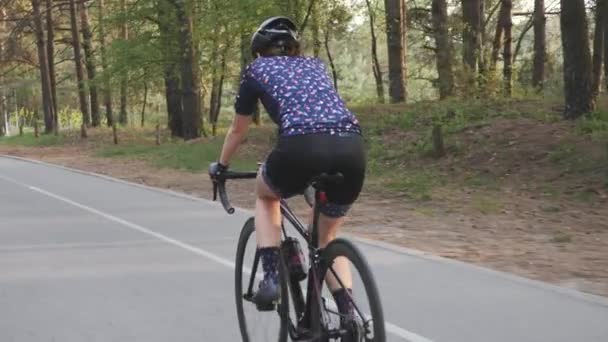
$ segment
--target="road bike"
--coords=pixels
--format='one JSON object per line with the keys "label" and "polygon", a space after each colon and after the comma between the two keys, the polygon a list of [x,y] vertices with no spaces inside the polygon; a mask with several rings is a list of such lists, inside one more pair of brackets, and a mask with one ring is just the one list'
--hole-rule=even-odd
{"label": "road bike", "polygon": [[[281,199],[280,204],[282,217],[279,274],[281,280],[280,297],[273,307],[260,310],[253,301],[257,283],[262,278],[261,263],[256,244],[254,218],[249,218],[241,230],[237,248],[235,267],[235,296],[238,320],[242,338],[244,342],[261,341],[285,341],[289,338],[293,341],[358,341],[369,341],[382,342],[386,340],[383,313],[378,290],[370,268],[360,249],[348,240],[337,238],[323,249],[319,248],[318,224],[321,205],[328,201],[325,190],[329,184],[342,182],[342,174],[322,174],[312,180],[305,195],[307,201],[313,209],[313,224],[308,228],[297,218],[285,199]],[[345,258],[348,262],[353,278],[352,291],[347,297],[353,309],[349,315],[341,314],[324,280],[328,276],[333,276],[343,289],[347,286],[338,276],[333,266],[336,258]],[[213,199],[217,200],[217,193],[223,206],[230,215],[236,211],[230,204],[226,190],[226,180],[255,179],[258,172],[236,172],[228,171],[214,178]],[[304,242],[308,250],[308,258],[302,253],[300,241]],[[300,235],[299,240],[288,234],[293,229]],[[290,223],[291,227],[286,226],[285,221]]]}

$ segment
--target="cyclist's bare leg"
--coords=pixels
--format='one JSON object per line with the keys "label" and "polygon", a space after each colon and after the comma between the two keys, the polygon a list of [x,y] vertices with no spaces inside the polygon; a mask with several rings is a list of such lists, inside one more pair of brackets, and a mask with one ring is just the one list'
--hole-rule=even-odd
{"label": "cyclist's bare leg", "polygon": [[277,196],[266,184],[260,172],[256,180],[256,195],[255,218],[255,223],[257,243],[258,247],[279,247],[280,243],[280,229],[281,223],[280,200]]}
{"label": "cyclist's bare leg", "polygon": [[[320,213],[319,220],[319,244],[321,248],[325,248],[328,244],[336,238],[339,229],[344,221],[344,217],[338,218],[332,218]],[[333,268],[345,288],[352,289],[352,277],[350,268],[347,258],[339,257],[334,260]],[[342,288],[340,284],[333,275],[332,273],[328,273],[325,280],[329,289],[333,292]]]}

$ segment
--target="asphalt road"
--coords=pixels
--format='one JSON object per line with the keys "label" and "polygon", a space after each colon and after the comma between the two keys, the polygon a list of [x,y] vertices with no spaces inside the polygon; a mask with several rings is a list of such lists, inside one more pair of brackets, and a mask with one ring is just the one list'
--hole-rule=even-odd
{"label": "asphalt road", "polygon": [[[233,299],[233,263],[239,229],[250,213],[243,211],[228,217],[218,204],[101,177],[92,176],[47,165],[0,157],[0,341],[57,341],[61,342],[104,341],[239,341],[239,335]],[[374,244],[359,240],[359,244],[371,264],[381,292],[390,341],[433,342],[608,342],[608,300],[457,262],[427,256],[388,245]]]}

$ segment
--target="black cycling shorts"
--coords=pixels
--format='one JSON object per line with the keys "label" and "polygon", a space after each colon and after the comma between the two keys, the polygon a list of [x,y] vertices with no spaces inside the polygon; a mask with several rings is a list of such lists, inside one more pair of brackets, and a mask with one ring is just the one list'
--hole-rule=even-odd
{"label": "black cycling shorts", "polygon": [[262,170],[263,177],[268,186],[279,196],[286,198],[303,193],[312,179],[323,173],[341,173],[344,177],[344,181],[339,184],[329,184],[326,190],[329,203],[321,208],[321,212],[330,217],[340,217],[345,215],[352,204],[356,201],[362,188],[365,176],[366,160],[363,139],[360,135],[352,133],[338,133],[334,134],[319,133],[311,134],[280,137],[275,149],[270,153]]}

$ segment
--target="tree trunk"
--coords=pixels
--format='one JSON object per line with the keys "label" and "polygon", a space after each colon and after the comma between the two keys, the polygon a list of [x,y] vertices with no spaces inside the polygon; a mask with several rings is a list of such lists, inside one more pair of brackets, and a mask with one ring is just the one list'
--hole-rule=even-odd
{"label": "tree trunk", "polygon": [[166,63],[164,72],[165,88],[165,92],[168,116],[168,125],[173,137],[183,137],[182,108],[180,81],[178,75],[177,65],[173,63]]}
{"label": "tree trunk", "polygon": [[53,23],[54,23],[52,14],[53,0],[46,0],[46,9],[47,45],[47,57],[49,68],[49,73],[53,114],[54,128],[57,129],[58,127],[58,108],[56,86],[56,78],[54,53],[54,28]]}
{"label": "tree trunk", "polygon": [[599,94],[602,76],[602,67],[605,41],[608,37],[605,37],[605,25],[608,7],[606,4],[608,0],[597,0],[596,5],[594,39],[592,74],[592,91],[595,97]]}
{"label": "tree trunk", "polygon": [[176,37],[172,29],[176,20],[174,7],[169,5],[166,0],[160,0],[157,4],[159,21],[158,22],[161,42],[164,47],[163,51],[164,64],[163,68],[168,119],[168,126],[171,132],[171,137],[179,137],[183,138],[182,107],[181,91],[179,74],[174,51],[177,51],[179,44],[176,43]]}
{"label": "tree trunk", "polygon": [[373,63],[372,67],[376,83],[377,98],[380,103],[385,103],[384,94],[384,88],[383,81],[382,72],[378,58],[377,47],[377,39],[375,31],[375,26],[374,11],[371,5],[370,0],[366,0],[370,24],[371,38],[371,50]]}
{"label": "tree trunk", "polygon": [[[251,62],[253,57],[251,53],[250,47],[251,37],[249,33],[241,33],[240,45],[241,55],[241,76],[244,76],[244,73],[247,67]],[[253,121],[256,125],[260,125],[260,113],[259,106],[256,106],[253,116]],[[241,83],[238,81],[237,85]]]}
{"label": "tree trunk", "polygon": [[388,75],[389,79],[389,95],[392,103],[406,102],[406,69],[407,32],[406,21],[407,9],[405,0],[385,0],[386,16],[386,26],[388,57],[389,71]]}
{"label": "tree trunk", "polygon": [[69,7],[70,5],[70,15],[72,38],[72,43],[74,51],[74,56],[78,86],[78,91],[80,104],[80,108],[83,118],[83,123],[88,126],[90,123],[89,107],[87,99],[82,61],[81,52],[81,47],[79,35],[79,30],[76,13],[76,0],[70,0]]}
{"label": "tree trunk", "polygon": [[[121,75],[120,92],[120,104],[119,123],[122,125],[127,125],[128,121],[127,106],[127,87],[128,83],[127,75]],[[128,40],[128,31],[127,22],[125,19],[121,25],[121,29],[120,38],[124,40]],[[121,0],[120,4],[122,13],[126,15],[126,0]]]}
{"label": "tree trunk", "polygon": [[544,0],[535,0],[534,19],[534,57],[533,68],[532,85],[539,91],[543,90],[545,75],[546,47],[546,21]]}
{"label": "tree trunk", "polygon": [[513,53],[512,62],[513,66],[516,62],[519,56],[519,52],[520,52],[523,41],[526,35],[534,26],[534,17],[530,17],[530,18],[526,24],[525,24],[523,29],[518,38],[517,41],[515,49]]}
{"label": "tree trunk", "polygon": [[227,42],[221,51],[219,51],[219,41],[216,41],[214,47],[214,61],[219,59],[220,63],[219,68],[216,64],[213,66],[212,87],[210,99],[209,120],[212,126],[212,135],[215,136],[216,134],[217,123],[221,109],[221,102],[226,72],[227,56],[230,46]]}
{"label": "tree trunk", "polygon": [[588,38],[588,28],[584,0],[561,0],[561,7],[560,22],[562,35],[565,95],[566,105],[564,115],[566,119],[575,119],[594,110],[595,106],[595,99],[591,88],[592,82],[592,64]]}
{"label": "tree trunk", "polygon": [[35,29],[36,40],[38,53],[40,76],[43,99],[43,107],[45,127],[45,133],[51,133],[53,130],[53,111],[52,98],[50,84],[50,79],[48,67],[48,63],[47,50],[45,42],[42,20],[40,9],[40,0],[32,0],[33,17]]}
{"label": "tree trunk", "polygon": [[100,124],[100,119],[98,98],[97,91],[97,87],[95,83],[96,71],[95,63],[91,40],[92,38],[92,34],[89,22],[88,10],[85,3],[80,3],[79,7],[81,23],[83,39],[83,47],[85,58],[85,64],[89,82],[88,86],[89,86],[90,97],[92,126],[97,128]]}
{"label": "tree trunk", "polygon": [[[606,88],[607,93],[608,91],[608,14],[604,16],[604,53],[603,58],[604,56],[604,80]],[[606,3],[605,8],[608,7],[608,3],[607,5]]]}
{"label": "tree trunk", "polygon": [[[3,72],[0,76],[0,85],[3,85],[0,89],[0,136],[4,136],[9,134],[8,129],[7,121],[8,103],[8,99],[6,93],[6,88],[4,85],[4,76]],[[0,36],[4,36],[6,33],[6,23],[5,19],[6,15],[6,11],[4,7],[0,8]],[[5,60],[4,54],[5,46],[4,48],[5,41],[0,39],[0,62]]]}
{"label": "tree trunk", "polygon": [[496,26],[496,29],[493,41],[490,70],[496,70],[498,60],[503,41],[504,28],[502,24],[502,19],[504,15],[505,6],[502,4],[502,0],[499,0],[501,3]]}
{"label": "tree trunk", "polygon": [[446,0],[433,0],[432,5],[432,15],[433,25],[436,47],[436,61],[439,83],[439,89],[440,99],[444,99],[452,95],[453,95],[454,83],[454,79],[452,65],[453,51],[453,47],[449,33],[447,5]]}
{"label": "tree trunk", "polygon": [[[108,69],[107,57],[106,53],[105,32],[105,25],[104,0],[99,0],[98,6],[99,14],[98,12],[99,37],[99,41],[101,52],[101,61],[103,70],[105,73]],[[114,119],[112,107],[112,93],[110,84],[110,80],[108,75],[106,75],[103,82],[103,94],[104,102],[106,110],[106,122],[108,127],[112,127],[114,123]]]}
{"label": "tree trunk", "polygon": [[512,0],[502,0],[502,6],[505,8],[503,12],[503,16],[501,19],[504,30],[504,39],[503,62],[503,79],[504,85],[505,95],[509,97],[512,95],[512,25],[513,27],[512,18]]}
{"label": "tree trunk", "polygon": [[321,32],[318,5],[314,5],[311,16],[312,16],[312,25],[311,25],[313,41],[313,54],[317,59],[320,55],[321,49],[320,30]]}
{"label": "tree trunk", "polygon": [[463,61],[472,73],[472,81],[478,70],[478,65],[481,49],[481,26],[482,16],[480,12],[481,8],[481,0],[462,0],[462,6],[464,26],[463,35]]}
{"label": "tree trunk", "polygon": [[183,108],[182,119],[184,139],[189,140],[200,137],[201,133],[201,119],[198,74],[198,65],[196,62],[192,37],[192,20],[186,11],[185,5],[183,1],[176,2],[178,25],[179,23],[180,62],[182,93],[182,102]]}
{"label": "tree trunk", "polygon": [[145,115],[147,103],[148,91],[148,83],[146,82],[144,82],[144,95],[142,108],[141,115],[141,127],[143,128],[145,124]]}
{"label": "tree trunk", "polygon": [[324,36],[324,44],[327,55],[331,69],[334,83],[334,87],[336,91],[339,91],[338,82],[338,76],[336,68],[329,44],[329,30],[330,29],[326,28]]}

